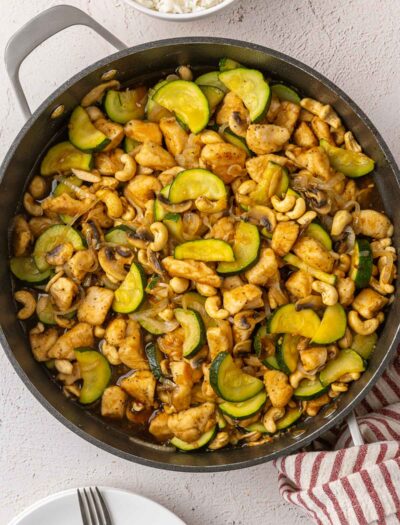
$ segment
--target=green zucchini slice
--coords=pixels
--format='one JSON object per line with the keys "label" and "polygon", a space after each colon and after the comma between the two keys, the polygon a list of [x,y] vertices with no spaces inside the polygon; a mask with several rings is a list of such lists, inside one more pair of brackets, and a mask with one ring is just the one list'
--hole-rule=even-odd
{"label": "green zucchini slice", "polygon": [[291,374],[296,370],[299,358],[299,352],[297,348],[298,343],[300,338],[299,336],[286,333],[278,343],[277,347],[276,354],[277,361],[281,370],[287,374]]}
{"label": "green zucchini slice", "polygon": [[82,185],[83,181],[76,176],[72,175],[72,176],[61,178],[65,182],[60,182],[55,188],[53,192],[54,197],[60,196],[65,193],[69,195],[74,196],[75,192],[73,188],[69,185],[75,186],[79,188]]}
{"label": "green zucchini slice", "polygon": [[357,373],[365,371],[365,366],[363,358],[358,353],[351,349],[346,349],[340,351],[335,359],[328,362],[324,369],[319,373],[319,378],[323,386],[327,386],[338,380],[344,375],[348,373]]}
{"label": "green zucchini slice", "polygon": [[170,444],[174,446],[183,452],[187,452],[199,449],[206,446],[214,437],[217,431],[217,424],[212,429],[205,433],[196,441],[189,443],[182,440],[176,437],[175,437],[170,440]]}
{"label": "green zucchini slice", "polygon": [[255,353],[260,359],[263,364],[269,368],[276,370],[280,370],[280,366],[277,359],[276,355],[266,356],[268,357],[263,357],[263,340],[268,337],[272,337],[267,333],[266,325],[261,325],[258,329],[255,336],[253,340],[253,346]]}
{"label": "green zucchini slice", "polygon": [[267,395],[265,391],[261,391],[255,396],[245,401],[236,403],[226,401],[219,405],[219,410],[220,409],[222,413],[234,419],[244,419],[252,416],[256,414],[264,405],[267,399]]}
{"label": "green zucchini slice", "polygon": [[111,378],[111,371],[110,366],[106,358],[101,353],[90,348],[77,348],[75,351],[75,355],[78,362],[83,383],[80,393],[79,401],[83,404],[88,404],[92,403],[101,397],[109,383]]}
{"label": "green zucchini slice", "polygon": [[367,287],[372,276],[373,260],[370,244],[367,239],[356,239],[355,245],[353,251],[351,266],[350,271],[350,276],[354,281],[357,288],[363,288]]}
{"label": "green zucchini slice", "polygon": [[245,401],[257,395],[264,387],[263,382],[259,379],[243,372],[234,362],[232,356],[227,352],[221,352],[215,358],[211,364],[210,369],[210,383],[217,395],[226,401],[230,401],[236,403]]}
{"label": "green zucchini slice", "polygon": [[145,298],[146,277],[142,266],[138,263],[133,262],[127,275],[119,287],[115,292],[112,308],[115,312],[122,313],[131,313],[137,310],[143,302]]}
{"label": "green zucchini slice", "polygon": [[110,139],[95,127],[90,119],[88,114],[85,109],[80,106],[77,106],[72,113],[69,123],[69,140],[75,147],[85,152],[89,153],[102,150],[110,143]]}
{"label": "green zucchini slice", "polygon": [[225,57],[224,57],[220,59],[219,64],[219,68],[221,72],[233,70],[232,69],[242,68],[245,66],[243,66],[238,62],[232,59]]}
{"label": "green zucchini slice", "polygon": [[342,338],[345,333],[347,325],[347,318],[346,313],[343,307],[340,303],[336,303],[335,305],[327,307],[325,311],[320,325],[312,337],[312,342],[318,344],[329,344]]}
{"label": "green zucchini slice", "polygon": [[[157,221],[162,221],[167,213],[167,212],[163,206],[159,199],[156,198],[154,201],[154,206],[153,210],[154,218]],[[161,189],[160,194],[161,195],[166,198],[169,199],[169,195],[171,184],[168,184]]]}
{"label": "green zucchini slice", "polygon": [[321,243],[328,251],[332,250],[332,241],[328,233],[323,226],[316,222],[311,222],[304,232],[305,236],[311,237],[315,239]]}
{"label": "green zucchini slice", "polygon": [[252,224],[244,222],[239,222],[236,228],[233,249],[235,260],[232,262],[220,262],[217,267],[217,272],[222,275],[232,275],[240,273],[248,269],[258,261],[260,248],[260,235],[257,227]]}
{"label": "green zucchini slice", "polygon": [[200,86],[207,86],[214,87],[224,92],[226,94],[228,90],[224,84],[219,80],[219,76],[220,72],[218,71],[212,71],[199,76],[195,81],[195,83]]}
{"label": "green zucchini slice", "polygon": [[267,324],[267,329],[269,333],[284,333],[297,335],[305,337],[312,338],[320,326],[321,322],[317,314],[312,309],[305,309],[297,312],[294,304],[287,304],[277,309],[269,318]]}
{"label": "green zucchini slice", "polygon": [[134,234],[135,230],[125,225],[121,224],[108,230],[104,237],[106,242],[116,244],[122,246],[130,246],[128,239],[129,234]]}
{"label": "green zucchini slice", "polygon": [[66,225],[54,225],[43,232],[36,241],[33,252],[33,257],[37,267],[42,272],[47,270],[51,267],[47,262],[46,255],[56,247],[64,243],[69,242],[77,252],[86,248],[86,244],[80,233],[71,227]]}
{"label": "green zucchini slice", "polygon": [[204,345],[206,341],[205,332],[205,327],[202,319],[199,313],[194,310],[178,308],[179,309],[175,309],[175,317],[182,327],[184,332],[183,356],[187,358],[192,358]]}
{"label": "green zucchini slice", "polygon": [[245,139],[244,138],[239,136],[234,133],[228,128],[226,128],[221,134],[225,141],[245,151],[248,157],[252,156],[252,153],[248,147]]}
{"label": "green zucchini slice", "polygon": [[224,98],[225,94],[222,90],[216,87],[212,86],[199,86],[202,92],[203,92],[206,97],[208,101],[211,113],[212,113],[221,102]]}
{"label": "green zucchini slice", "polygon": [[125,152],[129,154],[130,153],[142,143],[128,137],[125,137],[123,144],[123,148]]}
{"label": "green zucchini slice", "polygon": [[306,263],[301,259],[295,255],[290,253],[283,257],[284,261],[292,266],[309,273],[317,279],[326,283],[333,285],[335,285],[337,279],[336,275],[327,273],[317,269]]}
{"label": "green zucchini slice", "polygon": [[161,368],[160,363],[162,359],[162,355],[159,349],[154,343],[150,342],[145,347],[145,352],[149,365],[151,371],[157,380],[160,380],[163,376]]}
{"label": "green zucchini slice", "polygon": [[43,284],[48,281],[48,280],[52,274],[52,270],[48,267],[42,271],[38,268],[33,257],[28,256],[26,257],[22,256],[20,257],[15,257],[11,258],[10,263],[10,268],[15,277],[24,282],[34,284]]}
{"label": "green zucchini slice", "polygon": [[258,183],[256,189],[249,194],[251,200],[255,203],[264,205],[268,203],[273,194],[271,190],[271,181],[277,177],[281,178],[279,184],[275,193],[281,198],[286,192],[289,186],[289,178],[287,169],[273,162],[268,162],[267,167],[261,179]]}
{"label": "green zucchini slice", "polygon": [[271,86],[271,91],[282,101],[288,101],[299,105],[301,99],[297,92],[294,89],[287,86],[279,83],[280,84],[275,84]]}
{"label": "green zucchini slice", "polygon": [[148,332],[154,335],[161,335],[166,333],[170,323],[167,321],[163,320],[159,317],[144,317],[139,319],[138,320],[139,324]]}
{"label": "green zucchini slice", "polygon": [[49,176],[61,172],[69,171],[74,168],[89,171],[91,170],[92,162],[92,155],[89,153],[85,153],[73,146],[72,142],[65,141],[52,146],[47,152],[41,163],[40,172],[41,176]]}
{"label": "green zucchini slice", "polygon": [[376,332],[369,335],[354,334],[351,349],[357,352],[363,359],[368,360],[371,356],[376,346],[378,338]]}
{"label": "green zucchini slice", "polygon": [[293,394],[295,398],[302,400],[310,400],[319,397],[323,394],[327,392],[329,387],[323,385],[318,378],[311,380],[307,379],[303,379],[295,390]]}
{"label": "green zucchini slice", "polygon": [[205,305],[206,297],[202,296],[195,292],[188,292],[183,295],[182,300],[182,307],[185,309],[190,309],[195,311],[199,313],[204,323],[206,328],[216,326],[216,321],[210,317],[207,313],[205,309]]}
{"label": "green zucchini slice", "polygon": [[189,241],[181,244],[176,247],[174,251],[174,257],[177,259],[191,259],[208,262],[230,262],[235,260],[234,254],[231,245],[225,241],[218,239],[199,239],[201,240]]}
{"label": "green zucchini slice", "polygon": [[198,133],[207,126],[210,115],[210,110],[207,98],[201,90],[198,85],[193,82],[182,80],[177,80],[168,83],[159,88],[153,96],[153,100],[170,111],[173,111],[178,118],[189,128],[192,133]]}
{"label": "green zucchini slice", "polygon": [[320,139],[320,145],[324,150],[328,156],[331,165],[333,169],[351,178],[357,178],[365,175],[374,170],[375,164],[374,160],[363,153],[344,149],[332,145],[324,139]]}
{"label": "green zucchini slice", "polygon": [[265,80],[261,72],[255,70],[243,68],[238,68],[222,72],[219,76],[220,81],[231,91],[233,91],[243,102],[249,112],[251,121],[256,122],[262,119],[268,110],[271,97],[271,93],[269,85]]}
{"label": "green zucchini slice", "polygon": [[211,200],[219,200],[225,198],[227,195],[227,190],[222,180],[217,176],[205,169],[197,168],[196,168],[183,171],[178,174],[171,185],[168,197],[171,203],[180,203],[189,200],[193,200],[201,196],[206,197]]}
{"label": "green zucchini slice", "polygon": [[303,411],[300,407],[293,407],[295,408],[290,408],[286,410],[284,417],[277,421],[276,425],[277,429],[277,431],[281,431],[286,429],[288,428],[298,421],[302,415]]}
{"label": "green zucchini slice", "polygon": [[217,425],[220,430],[226,428],[227,424],[227,423],[224,417],[221,413],[219,409],[217,409],[216,418],[217,416]]}
{"label": "green zucchini slice", "polygon": [[175,238],[179,242],[184,242],[183,227],[183,220],[180,214],[176,213],[168,213],[164,216],[163,221],[168,230],[170,235]]}
{"label": "green zucchini slice", "polygon": [[133,89],[129,89],[125,91],[108,90],[104,102],[104,108],[109,118],[113,121],[121,124],[125,124],[131,120],[136,119],[144,119],[145,107],[146,88],[142,87],[140,87]]}

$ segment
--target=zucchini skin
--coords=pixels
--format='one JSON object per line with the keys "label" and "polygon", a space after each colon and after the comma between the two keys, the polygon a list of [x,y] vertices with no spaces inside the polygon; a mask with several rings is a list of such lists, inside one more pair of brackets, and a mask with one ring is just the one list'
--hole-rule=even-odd
{"label": "zucchini skin", "polygon": [[145,347],[145,352],[151,371],[157,380],[160,380],[163,376],[163,374],[160,366],[160,362],[161,352],[154,343],[150,342]]}
{"label": "zucchini skin", "polygon": [[368,286],[372,275],[373,263],[372,251],[368,240],[361,238],[356,240],[356,245],[354,249],[353,254],[350,272],[350,277],[354,280],[356,287],[360,289]]}

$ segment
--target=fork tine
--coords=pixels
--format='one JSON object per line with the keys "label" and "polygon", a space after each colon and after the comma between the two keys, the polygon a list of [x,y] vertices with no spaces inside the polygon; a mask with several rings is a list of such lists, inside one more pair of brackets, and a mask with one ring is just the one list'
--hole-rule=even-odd
{"label": "fork tine", "polygon": [[[89,510],[89,511],[91,522],[92,525],[99,523],[96,517],[96,520],[95,517],[93,509],[94,504],[93,503],[89,497],[87,492],[85,488],[84,487],[83,491],[86,503]],[[101,525],[101,524],[102,523],[98,524]]]}
{"label": "fork tine", "polygon": [[81,494],[79,488],[77,491],[80,509],[82,521],[83,525],[91,525],[91,523],[89,523],[87,516],[86,508]]}
{"label": "fork tine", "polygon": [[112,525],[111,518],[105,502],[103,497],[98,487],[95,487],[95,489],[98,499],[100,503],[104,518],[105,518],[105,525]]}

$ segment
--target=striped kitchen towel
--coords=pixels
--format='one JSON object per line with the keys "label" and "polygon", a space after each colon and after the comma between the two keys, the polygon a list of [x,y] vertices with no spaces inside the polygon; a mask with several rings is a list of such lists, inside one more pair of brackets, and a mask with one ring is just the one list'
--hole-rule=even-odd
{"label": "striped kitchen towel", "polygon": [[400,524],[400,350],[394,362],[386,371],[365,399],[356,410],[357,419],[365,444],[361,446],[352,446],[352,440],[346,425],[323,436],[323,440],[316,443],[316,451],[303,452],[276,460],[275,465],[278,470],[279,488],[282,496],[287,502],[297,505],[307,512],[314,522],[321,525],[385,525]]}

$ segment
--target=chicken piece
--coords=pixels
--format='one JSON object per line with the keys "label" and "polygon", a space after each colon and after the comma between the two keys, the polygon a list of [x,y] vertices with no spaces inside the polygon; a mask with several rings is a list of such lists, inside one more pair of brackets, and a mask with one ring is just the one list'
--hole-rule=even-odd
{"label": "chicken piece", "polygon": [[338,277],[336,286],[339,296],[339,302],[344,306],[350,306],[354,299],[355,288],[355,284],[354,280],[349,277],[345,278]]}
{"label": "chicken piece", "polygon": [[328,356],[327,347],[310,347],[299,351],[302,364],[305,371],[311,371],[316,369],[322,366],[326,363]]}
{"label": "chicken piece", "polygon": [[388,299],[384,297],[377,292],[369,288],[365,288],[356,296],[352,304],[352,308],[356,310],[360,315],[366,319],[370,319],[374,318],[381,309],[388,303]]}
{"label": "chicken piece", "polygon": [[148,370],[149,368],[148,362],[146,358],[143,354],[143,347],[140,326],[137,321],[131,321],[126,334],[127,336],[119,347],[118,354],[122,363],[132,369],[139,370]]}
{"label": "chicken piece", "polygon": [[52,226],[60,223],[60,221],[54,218],[51,218],[42,216],[40,217],[34,217],[30,218],[29,223],[29,227],[34,239],[38,238],[45,230]]}
{"label": "chicken piece", "polygon": [[150,122],[146,122],[139,120],[134,119],[130,121],[125,125],[124,129],[126,136],[140,143],[151,142],[162,146],[162,134],[159,125],[156,123]]}
{"label": "chicken piece", "polygon": [[29,338],[32,352],[36,361],[43,362],[49,360],[48,352],[53,346],[56,342],[58,338],[58,331],[54,328],[50,328],[42,332],[38,332],[37,328],[33,328],[29,333]]}
{"label": "chicken piece", "polygon": [[257,154],[262,155],[279,151],[283,149],[283,145],[290,139],[290,132],[284,127],[271,124],[251,124],[247,130],[246,141],[250,149]]}
{"label": "chicken piece", "polygon": [[275,253],[280,256],[284,256],[291,250],[293,246],[296,242],[299,232],[299,226],[296,222],[292,221],[278,223],[273,233],[271,244],[271,246]]}
{"label": "chicken piece", "polygon": [[266,115],[266,121],[270,123],[273,123],[279,111],[281,103],[279,97],[274,93],[272,93],[271,99],[267,114]]}
{"label": "chicken piece", "polygon": [[172,392],[171,399],[173,405],[177,412],[189,408],[191,399],[191,391],[193,384],[192,369],[189,363],[185,361],[173,361],[169,363],[173,381],[176,385]]}
{"label": "chicken piece", "polygon": [[89,271],[90,273],[96,266],[96,260],[95,256],[91,250],[83,250],[76,252],[66,264],[67,270],[70,275],[75,279],[81,282]]}
{"label": "chicken piece", "polygon": [[143,404],[147,407],[153,406],[156,386],[156,380],[153,374],[147,370],[138,370],[123,379],[120,383],[121,388],[123,389],[132,397],[137,401]]}
{"label": "chicken piece", "polygon": [[205,263],[188,259],[189,260],[178,260],[171,256],[162,259],[162,263],[167,272],[173,277],[182,277],[196,282],[197,283],[203,284],[218,288],[222,285],[222,279]]}
{"label": "chicken piece", "polygon": [[81,200],[75,199],[67,193],[64,193],[56,197],[50,197],[44,200],[41,204],[44,211],[59,214],[65,214],[69,216],[75,216],[82,215],[88,211],[93,204],[93,200],[89,198]]}
{"label": "chicken piece", "polygon": [[61,266],[65,264],[72,256],[74,252],[74,248],[72,244],[68,242],[62,243],[58,245],[49,252],[47,253],[46,258],[47,263],[53,266]]}
{"label": "chicken piece", "polygon": [[221,106],[216,116],[216,121],[218,125],[228,124],[231,118],[233,113],[237,113],[240,119],[241,120],[245,121],[249,119],[249,114],[241,99],[232,91],[226,94],[224,98]]}
{"label": "chicken piece", "polygon": [[30,246],[33,241],[33,236],[30,228],[28,223],[22,215],[18,215],[13,219],[12,230],[12,246],[14,255],[18,257],[26,255]]}
{"label": "chicken piece", "polygon": [[168,427],[173,434],[180,439],[186,442],[192,443],[201,437],[206,432],[212,428],[216,423],[216,414],[215,405],[212,403],[204,403],[204,404],[182,411],[176,414],[170,415],[168,422]]}
{"label": "chicken piece", "polygon": [[210,371],[210,365],[206,365],[205,362],[202,367],[203,375],[203,380],[201,384],[200,391],[192,392],[192,397],[191,402],[193,403],[198,402],[196,403],[213,402],[211,403],[217,402],[218,398],[213,388],[210,383],[210,377],[209,379]]}
{"label": "chicken piece", "polygon": [[377,239],[381,239],[389,236],[389,233],[392,225],[387,216],[382,213],[369,209],[364,209],[359,212],[354,214],[355,219],[354,224],[356,233]]}
{"label": "chicken piece", "polygon": [[253,284],[245,284],[234,289],[223,291],[223,300],[224,308],[232,315],[233,315],[244,309],[263,307],[264,303],[262,297],[262,293],[261,289]]}
{"label": "chicken piece", "polygon": [[259,260],[251,269],[245,272],[245,276],[249,283],[253,284],[258,285],[266,286],[272,277],[275,276],[278,271],[278,262],[275,255],[274,251],[270,248],[263,248],[261,251]]}
{"label": "chicken piece", "polygon": [[92,347],[94,343],[93,328],[89,323],[78,323],[69,330],[60,336],[53,346],[50,349],[48,353],[49,358],[73,360],[75,358],[74,349],[82,347]]}
{"label": "chicken piece", "polygon": [[51,296],[53,302],[56,306],[59,311],[63,312],[69,309],[72,304],[74,299],[78,292],[78,288],[76,284],[70,279],[65,277],[60,277],[55,283],[50,286],[49,292]]}
{"label": "chicken piece", "polygon": [[246,152],[242,149],[231,144],[220,142],[222,143],[208,144],[201,150],[201,159],[207,168],[222,179],[227,184],[231,183],[236,178],[241,175],[245,166],[246,158]]}
{"label": "chicken piece", "polygon": [[162,132],[164,136],[165,142],[168,150],[174,157],[182,153],[187,143],[189,136],[179,123],[177,121],[175,117],[170,118],[162,118],[159,124]]}
{"label": "chicken piece", "polygon": [[335,262],[331,254],[320,242],[313,238],[305,236],[302,236],[296,243],[293,250],[296,255],[308,264],[320,270],[328,273],[332,272],[333,266]]}
{"label": "chicken piece", "polygon": [[282,408],[287,405],[291,398],[293,393],[293,389],[289,383],[287,375],[280,371],[272,370],[268,370],[264,375],[264,381],[268,395],[273,407]]}
{"label": "chicken piece", "polygon": [[310,148],[318,146],[318,140],[309,126],[306,122],[301,122],[297,128],[293,135],[294,143],[299,146],[305,148]]}
{"label": "chicken piece", "polygon": [[234,240],[235,232],[235,222],[233,218],[229,217],[222,217],[213,225],[208,233],[205,237],[207,238],[220,239],[225,241],[230,242]]}
{"label": "chicken piece", "polygon": [[103,175],[108,176],[113,176],[116,172],[124,169],[124,165],[121,160],[121,156],[125,154],[124,150],[118,148],[114,150],[106,152],[100,152],[95,155],[95,168]]}
{"label": "chicken piece", "polygon": [[149,431],[154,437],[160,441],[166,441],[173,437],[173,433],[171,431],[168,426],[168,421],[170,416],[164,412],[160,412],[153,418],[152,418],[149,424]]}
{"label": "chicken piece", "polygon": [[301,150],[294,153],[295,156],[295,160],[299,165],[318,177],[322,178],[324,180],[328,180],[331,175],[331,170],[329,161],[328,157],[325,152],[321,147],[317,146],[306,150]]}
{"label": "chicken piece", "polygon": [[301,108],[299,105],[289,101],[283,101],[281,104],[274,123],[276,125],[287,129],[290,134],[292,134],[297,121],[300,114]]}
{"label": "chicken piece", "polygon": [[169,357],[172,361],[178,361],[182,359],[183,351],[183,344],[185,339],[184,332],[183,328],[180,327],[158,338],[158,345],[161,352]]}
{"label": "chicken piece", "polygon": [[314,279],[309,273],[302,270],[294,271],[287,280],[285,286],[288,291],[292,295],[296,298],[304,298],[308,296],[312,293],[312,284]]}
{"label": "chicken piece", "polygon": [[149,200],[154,199],[156,193],[160,192],[162,187],[160,181],[156,177],[147,175],[136,175],[129,183],[125,188],[124,194],[128,201],[130,201],[144,209]]}
{"label": "chicken piece", "polygon": [[102,151],[106,152],[113,150],[118,147],[124,138],[124,129],[121,125],[111,121],[104,118],[100,118],[93,123],[95,127],[105,135],[111,141]]}
{"label": "chicken piece", "polygon": [[336,146],[335,142],[331,134],[330,128],[329,124],[322,120],[318,116],[314,116],[311,122],[311,126],[313,131],[318,139],[319,140],[324,139],[330,143],[331,145]]}
{"label": "chicken piece", "polygon": [[80,322],[86,322],[94,326],[99,326],[103,324],[114,299],[114,292],[106,288],[97,286],[92,286],[86,289],[86,294],[78,309],[77,315]]}
{"label": "chicken piece", "polygon": [[122,343],[125,338],[127,325],[126,320],[122,318],[113,318],[109,323],[106,328],[104,337],[107,343],[114,346],[118,346]]}
{"label": "chicken piece", "polygon": [[153,142],[145,142],[138,152],[135,157],[136,162],[140,165],[154,170],[158,170],[163,171],[170,168],[174,167],[176,164],[174,157],[166,150],[159,145]]}
{"label": "chicken piece", "polygon": [[113,386],[107,387],[102,396],[101,403],[101,416],[116,419],[123,419],[125,412],[126,404],[128,397],[124,390],[120,387],[115,385]]}
{"label": "chicken piece", "polygon": [[209,327],[206,332],[207,340],[211,361],[221,352],[231,352],[233,347],[233,340],[231,324],[227,321],[219,321],[217,326]]}

